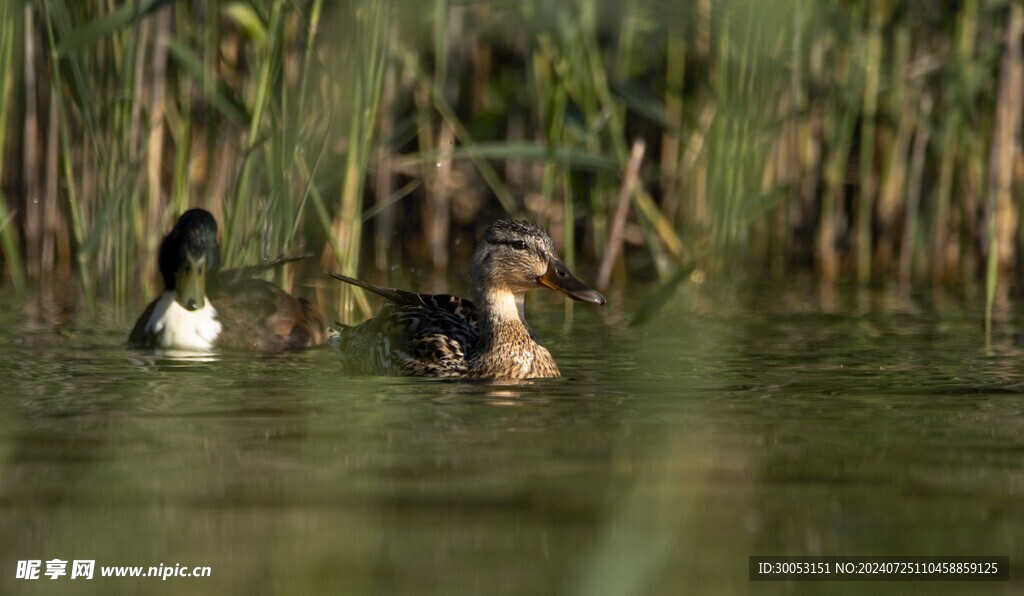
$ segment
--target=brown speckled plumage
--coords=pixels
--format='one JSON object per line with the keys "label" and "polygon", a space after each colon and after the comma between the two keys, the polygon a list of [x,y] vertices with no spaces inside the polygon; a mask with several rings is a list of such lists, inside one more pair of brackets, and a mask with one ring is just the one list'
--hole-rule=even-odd
{"label": "brown speckled plumage", "polygon": [[523,317],[523,299],[525,292],[544,285],[574,299],[599,304],[605,304],[604,297],[574,277],[557,256],[553,243],[544,230],[528,222],[503,220],[495,223],[484,234],[474,254],[471,272],[474,302],[449,295],[427,295],[378,287],[346,276],[331,274],[336,278],[385,297],[385,305],[377,316],[356,326],[339,325],[328,331],[328,340],[350,372],[366,374],[511,379],[559,377],[559,370],[549,351],[543,347]]}

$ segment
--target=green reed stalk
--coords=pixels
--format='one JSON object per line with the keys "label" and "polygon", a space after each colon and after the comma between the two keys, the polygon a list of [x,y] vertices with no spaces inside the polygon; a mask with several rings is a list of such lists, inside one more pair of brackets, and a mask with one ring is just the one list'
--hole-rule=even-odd
{"label": "green reed stalk", "polygon": [[685,72],[686,47],[684,40],[684,27],[674,18],[667,28],[667,41],[665,51],[665,92],[664,99],[666,122],[666,129],[662,134],[662,149],[660,155],[660,180],[663,197],[662,208],[668,220],[676,225],[683,184],[688,181],[682,180],[682,159],[685,152],[682,135],[684,114],[684,102],[683,87]]}
{"label": "green reed stalk", "polygon": [[307,99],[309,83],[309,76],[316,59],[315,48],[316,34],[320,27],[323,4],[323,0],[313,0],[307,22],[307,24],[303,55],[302,66],[298,87],[299,95],[297,102],[299,108],[301,109],[307,106]]}
{"label": "green reed stalk", "polygon": [[954,163],[957,151],[955,141],[958,135],[960,111],[953,109],[944,124],[942,133],[941,154],[937,187],[935,193],[935,202],[933,222],[931,257],[932,261],[931,274],[932,284],[937,285],[946,278],[948,243],[948,234],[951,228],[950,219]]}
{"label": "green reed stalk", "polygon": [[[948,255],[959,239],[960,231],[951,221],[955,206],[953,202],[954,172],[962,151],[961,140],[963,125],[967,118],[962,103],[973,96],[972,82],[978,80],[979,67],[975,58],[977,31],[977,0],[967,0],[956,16],[956,28],[950,73],[942,91],[950,97],[962,97],[960,102],[947,102],[942,120],[941,151],[938,185],[936,191],[932,251],[932,282],[934,286],[947,279]],[[969,163],[977,158],[968,153],[965,160]]]}
{"label": "green reed stalk", "polygon": [[[469,146],[474,145],[474,140],[469,131],[459,118],[450,104],[444,97],[435,94],[435,86],[431,79],[420,67],[416,53],[406,47],[401,46],[401,42],[396,40],[396,51],[402,60],[405,67],[414,77],[418,86],[431,94],[431,105],[451,128],[460,145]],[[471,152],[469,156],[488,186],[504,209],[511,214],[516,214],[520,211],[511,193],[493,167],[487,162]]]}
{"label": "green reed stalk", "polygon": [[932,126],[930,118],[933,107],[933,100],[930,92],[925,92],[921,99],[911,160],[909,180],[907,186],[907,201],[905,223],[901,243],[901,251],[899,261],[899,278],[905,295],[909,295],[912,272],[912,268],[919,214],[919,208],[926,149],[928,145]]}
{"label": "green reed stalk", "polygon": [[[13,94],[17,88],[15,81],[17,70],[15,66],[15,46],[19,37],[16,33],[19,29],[16,23],[23,17],[23,2],[13,0],[4,3],[0,10],[0,153],[2,153],[8,136],[9,116],[12,111],[11,106],[14,102]],[[11,281],[17,293],[22,294],[26,288],[25,265],[20,251],[17,228],[11,224],[14,214],[8,207],[7,197],[0,186],[0,245]],[[0,180],[3,179],[5,161],[0,158]]]}
{"label": "green reed stalk", "polygon": [[[619,165],[619,172],[625,171],[629,158],[625,129],[624,109],[621,104],[613,99],[608,83],[608,74],[601,58],[601,50],[598,43],[596,18],[597,8],[596,2],[592,0],[582,5],[580,23],[578,28],[580,63],[577,67],[584,84],[581,89],[598,100],[590,109],[592,119],[588,118],[588,122],[599,122],[602,116],[607,116],[607,142],[609,146],[607,150],[615,159]],[[612,206],[612,199],[618,185],[615,179],[605,179],[604,187],[598,195],[605,200],[591,203],[593,209],[592,224],[599,255],[603,255],[608,239],[608,221]],[[586,106],[588,102],[577,96],[577,101],[581,101]]]}
{"label": "green reed stalk", "polygon": [[[277,0],[272,5],[266,29],[266,39],[258,54],[258,72],[253,88],[254,95],[240,172],[237,178],[234,200],[225,210],[226,225],[224,233],[225,259],[226,263],[235,263],[243,244],[238,237],[243,219],[247,221],[252,209],[252,187],[255,161],[258,156],[257,149],[266,141],[261,134],[264,124],[264,115],[271,101],[274,82],[281,64],[280,55],[280,41],[283,26],[282,7],[283,2]],[[215,80],[216,74],[212,72],[208,74],[211,80]]]}
{"label": "green reed stalk", "polygon": [[[572,100],[582,108],[587,126],[584,142],[591,153],[608,153],[617,165],[617,174],[626,172],[630,159],[630,152],[626,145],[626,122],[624,106],[612,95],[607,68],[601,59],[596,20],[596,2],[588,2],[581,5],[579,22],[568,22],[560,29],[560,57],[566,66],[564,73],[559,73]],[[661,244],[665,245],[674,256],[680,253],[681,242],[661,210],[655,206],[647,193],[639,189],[631,197],[640,216],[648,247],[655,262],[663,264]],[[597,255],[602,257],[608,244],[609,213],[614,209],[614,198],[618,193],[618,179],[600,175],[589,205]],[[622,46],[620,53],[628,51],[628,47]],[[664,267],[658,269],[664,273]]]}
{"label": "green reed stalk", "polygon": [[1005,38],[999,69],[1000,75],[987,176],[985,215],[989,238],[989,248],[987,257],[985,326],[986,346],[990,342],[992,311],[1000,267],[1009,265],[1010,253],[1019,215],[1013,203],[1011,192],[1012,188],[1013,164],[1017,154],[1018,128],[1021,115],[1021,86],[1024,81],[1024,52],[1020,38],[1024,33],[1024,10],[1019,3],[1010,4],[1008,22],[1005,27]]}
{"label": "green reed stalk", "polygon": [[[545,71],[549,76],[542,88],[547,89],[551,95],[548,105],[547,115],[548,123],[545,133],[549,155],[545,160],[541,183],[541,194],[544,200],[544,207],[542,211],[540,225],[547,225],[543,220],[547,215],[547,203],[554,194],[555,183],[559,168],[554,156],[554,149],[565,142],[565,121],[568,95],[564,77],[559,76],[557,63],[552,62]],[[567,180],[569,176],[568,169],[563,168],[560,173]],[[570,234],[571,220],[566,220],[566,234]],[[568,243],[567,239],[562,240]]]}
{"label": "green reed stalk", "polygon": [[[69,111],[63,95],[60,91],[64,85],[64,79],[59,68],[60,60],[56,50],[55,35],[55,19],[66,15],[66,8],[60,0],[46,3],[44,14],[46,34],[49,45],[49,65],[53,91],[57,100],[57,105],[61,151],[61,174],[70,216],[75,252],[77,256],[77,268],[88,307],[92,308],[94,293],[94,277],[85,247],[85,237],[83,207],[79,199],[76,180],[73,171],[75,147],[72,143],[69,127]],[[95,132],[89,108],[82,111],[88,133]],[[76,73],[75,80],[80,82],[84,79],[77,59],[71,58],[72,72]],[[87,84],[75,85],[82,94],[83,101],[88,102],[91,98]]]}
{"label": "green reed stalk", "polygon": [[[390,33],[390,2],[375,2],[367,0],[356,4],[351,13],[342,13],[352,18],[350,61],[345,71],[349,77],[332,81],[333,91],[347,98],[349,112],[344,135],[348,142],[337,205],[337,216],[324,231],[329,235],[334,259],[345,274],[356,275],[359,265],[363,222],[363,192],[368,164],[372,154],[376,129],[375,124],[380,106]],[[339,306],[343,319],[348,317],[352,309],[352,292],[342,291]],[[312,196],[322,222],[326,223],[326,209],[315,192]]]}
{"label": "green reed stalk", "polygon": [[[301,126],[302,122],[299,115],[306,113],[306,109],[311,109],[308,99],[310,73],[315,63],[315,42],[320,24],[323,4],[322,0],[314,0],[308,17],[301,64],[298,82],[298,95],[294,112],[286,110],[284,114],[290,114],[296,127]],[[289,239],[295,238],[302,220],[305,206],[314,182],[312,176],[316,171],[323,153],[322,145],[312,169],[304,174],[300,171],[300,178],[305,180],[305,185],[302,197],[294,211]],[[302,157],[308,148],[308,139],[299,139],[295,145],[291,147],[290,156],[293,164],[306,164]]]}
{"label": "green reed stalk", "polygon": [[996,218],[994,214],[988,219],[988,253],[986,261],[985,289],[984,336],[984,342],[987,349],[991,344],[992,318],[999,273],[999,260]]}
{"label": "green reed stalk", "polygon": [[[839,277],[839,257],[837,245],[839,239],[840,211],[843,199],[843,190],[845,170],[852,147],[856,117],[854,111],[846,108],[837,101],[831,101],[826,108],[824,135],[832,145],[832,150],[824,160],[823,180],[825,188],[822,200],[820,223],[817,230],[817,259],[818,274],[823,282],[832,283]],[[848,70],[840,65],[837,73],[846,86],[853,85]]]}
{"label": "green reed stalk", "polygon": [[[1007,3],[985,8],[976,0],[934,9],[936,25],[911,23],[914,10],[894,10],[883,0],[811,4],[800,1],[792,14],[785,3],[702,1],[693,9],[661,15],[646,4],[622,8],[618,22],[600,22],[600,0],[586,0],[550,10],[522,2],[521,13],[539,21],[513,42],[470,29],[517,7],[481,10],[444,0],[427,5],[427,19],[394,20],[403,35],[389,46],[391,4],[212,0],[188,3],[157,0],[130,2],[49,0],[32,4],[40,16],[38,95],[29,108],[52,127],[17,123],[19,31],[25,2],[12,0],[0,6],[0,142],[12,163],[2,163],[8,195],[0,198],[0,246],[10,279],[17,285],[49,254],[76,268],[88,295],[109,287],[119,303],[129,298],[135,278],[155,278],[154,252],[170,218],[196,203],[209,207],[222,218],[226,262],[244,260],[299,245],[304,217],[323,227],[338,264],[352,273],[358,262],[364,222],[400,199],[416,209],[434,198],[410,192],[423,182],[412,167],[426,160],[470,158],[506,211],[522,214],[522,205],[509,188],[533,184],[544,194],[540,220],[560,208],[566,222],[565,246],[572,247],[572,219],[582,208],[590,217],[596,253],[605,252],[611,212],[632,137],[643,136],[651,145],[628,218],[640,224],[650,257],[664,276],[694,247],[714,262],[706,244],[784,263],[792,247],[816,251],[821,279],[835,280],[846,262],[857,280],[884,279],[898,268],[885,266],[894,248],[932,247],[931,277],[938,282],[959,263],[962,277],[987,254],[986,161],[997,103],[992,96],[1004,40],[978,33],[1003,29]],[[427,121],[451,131],[458,147],[425,147],[415,156],[392,156],[389,146],[373,152],[381,103],[389,106],[387,142],[404,147],[417,113],[400,96],[415,85]],[[1019,254],[1016,202],[1002,197],[996,204],[997,257],[1005,264]],[[933,96],[941,127],[912,151],[912,113],[924,93]],[[9,192],[24,182],[33,196],[66,202],[51,219],[14,216],[22,201]],[[415,173],[399,191],[379,183],[375,209],[363,211],[365,178],[373,153],[388,161],[377,166],[378,179]],[[494,164],[503,161],[542,161],[536,180],[523,173],[508,185]],[[915,201],[905,195],[913,155],[923,155],[921,196]],[[320,22],[336,16],[351,21],[337,41],[317,39]],[[476,141],[506,119],[516,123],[515,139]],[[385,68],[393,68],[396,101],[381,96]],[[13,145],[30,135],[25,144],[51,149],[22,159]],[[534,94],[507,88],[529,78],[532,66]],[[473,72],[473,93],[450,91]],[[586,192],[571,186],[584,168],[589,176]],[[913,241],[913,223],[927,223],[928,236]],[[224,48],[235,48],[242,54],[235,65]],[[779,146],[788,157],[764,161]],[[319,63],[343,55],[334,69]],[[522,61],[496,59],[523,51]],[[903,279],[909,256],[900,256]],[[55,117],[46,117],[48,96]]]}
{"label": "green reed stalk", "polygon": [[141,176],[128,173],[138,170],[141,161],[135,154],[141,138],[136,129],[136,122],[139,117],[135,102],[140,99],[138,90],[141,83],[136,78],[140,71],[136,66],[143,52],[142,47],[145,40],[143,28],[137,27],[124,33],[121,52],[122,60],[118,95],[125,100],[117,103],[114,132],[110,142],[115,148],[118,159],[116,164],[111,164],[109,176],[110,188],[117,188],[122,197],[115,222],[120,222],[113,237],[114,264],[113,269],[115,304],[120,308],[124,307],[133,290],[129,286],[138,270],[136,259],[138,241],[133,234],[133,227],[127,223],[137,220],[141,195],[139,180]]}
{"label": "green reed stalk", "polygon": [[867,283],[871,277],[872,255],[872,235],[871,224],[877,184],[877,175],[874,165],[875,138],[882,52],[882,39],[881,35],[883,11],[880,0],[872,0],[866,17],[868,25],[862,58],[864,83],[862,101],[862,120],[860,146],[860,184],[858,206],[856,216],[857,278],[862,283]]}

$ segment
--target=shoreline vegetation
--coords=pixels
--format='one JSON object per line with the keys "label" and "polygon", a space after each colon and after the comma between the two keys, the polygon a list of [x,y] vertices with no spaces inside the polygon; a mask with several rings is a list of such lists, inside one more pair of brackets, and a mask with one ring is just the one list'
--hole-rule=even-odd
{"label": "shoreline vegetation", "polygon": [[[87,302],[108,295],[119,305],[156,292],[158,244],[179,213],[194,205],[213,211],[220,224],[226,265],[254,264],[283,254],[314,253],[317,267],[386,282],[395,268],[417,268],[428,285],[465,262],[481,227],[505,213],[546,226],[570,266],[579,260],[591,266],[598,289],[656,277],[664,286],[662,296],[694,275],[725,276],[736,266],[757,268],[776,278],[811,270],[826,288],[842,282],[923,287],[982,283],[989,311],[1024,267],[1020,201],[1024,180],[1020,133],[1024,86],[1024,11],[1020,2],[973,0],[942,4],[868,0],[841,2],[714,0],[683,2],[484,2],[141,0],[119,3],[90,0],[7,0],[0,9],[0,248],[3,282],[20,291],[51,276],[77,276]],[[362,295],[340,291],[342,318],[366,308]],[[287,268],[274,274],[287,289],[294,282]]]}

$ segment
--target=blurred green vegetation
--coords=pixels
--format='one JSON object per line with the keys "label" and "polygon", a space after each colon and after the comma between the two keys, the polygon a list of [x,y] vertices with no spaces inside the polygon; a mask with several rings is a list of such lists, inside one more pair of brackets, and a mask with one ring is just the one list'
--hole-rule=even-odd
{"label": "blurred green vegetation", "polygon": [[481,227],[507,213],[547,226],[570,263],[581,258],[594,265],[600,287],[653,277],[675,285],[691,274],[732,275],[738,263],[778,277],[811,269],[825,282],[948,284],[987,276],[989,296],[995,298],[998,278],[1023,263],[1019,202],[1024,174],[1020,143],[1022,13],[1019,2],[972,0],[943,4],[870,0],[825,2],[732,0],[516,2],[256,0],[134,1],[7,0],[0,9],[0,140],[3,152],[0,233],[4,279],[18,288],[62,274],[78,276],[86,297],[111,294],[119,302],[156,291],[155,250],[177,215],[189,206],[206,206],[220,219],[226,261],[233,265],[306,250],[319,256],[320,266],[357,274],[403,267],[435,274],[464,259]]}

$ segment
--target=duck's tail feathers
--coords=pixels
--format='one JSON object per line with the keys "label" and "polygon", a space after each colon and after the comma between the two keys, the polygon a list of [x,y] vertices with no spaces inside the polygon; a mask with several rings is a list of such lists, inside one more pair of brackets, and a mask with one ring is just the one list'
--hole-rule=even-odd
{"label": "duck's tail feathers", "polygon": [[336,279],[361,288],[378,295],[392,302],[399,303],[404,303],[408,301],[407,294],[411,294],[410,293],[388,288],[382,287],[337,273],[329,272],[327,274]]}
{"label": "duck's tail feathers", "polygon": [[345,334],[352,329],[352,327],[336,321],[333,326],[328,326],[325,331],[326,340],[329,345],[336,350],[340,349],[342,339]]}

